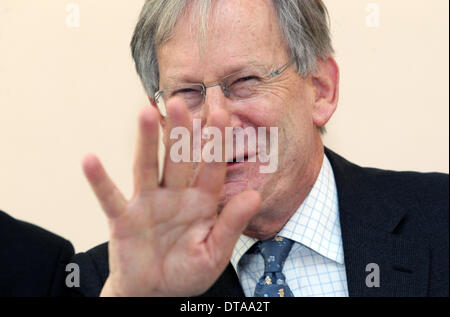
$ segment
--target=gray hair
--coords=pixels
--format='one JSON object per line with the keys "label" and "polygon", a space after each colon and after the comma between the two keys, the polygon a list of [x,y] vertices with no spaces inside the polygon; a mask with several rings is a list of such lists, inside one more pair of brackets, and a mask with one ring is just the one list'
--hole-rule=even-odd
{"label": "gray hair", "polygon": [[[147,94],[152,97],[159,88],[159,74],[157,56],[157,47],[169,40],[172,35],[177,20],[190,10],[192,21],[199,21],[201,34],[206,34],[207,18],[213,0],[194,1],[190,0],[146,0],[142,10],[132,38],[131,45],[132,54],[137,70]],[[325,59],[334,53],[331,41],[329,27],[329,18],[327,10],[322,0],[272,0],[278,16],[281,31],[288,48],[290,55],[294,62],[300,76],[305,76],[315,69],[318,59]]]}

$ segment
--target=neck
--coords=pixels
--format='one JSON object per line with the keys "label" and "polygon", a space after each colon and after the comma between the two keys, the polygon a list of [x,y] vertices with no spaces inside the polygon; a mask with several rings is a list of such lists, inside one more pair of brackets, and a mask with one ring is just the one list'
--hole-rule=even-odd
{"label": "neck", "polygon": [[320,144],[312,154],[309,161],[304,169],[295,176],[291,185],[281,194],[276,197],[272,197],[272,203],[266,208],[262,207],[260,211],[250,222],[243,234],[263,241],[268,239],[280,232],[283,227],[302,204],[312,189],[317,179],[321,169],[324,157],[324,147],[320,140]]}

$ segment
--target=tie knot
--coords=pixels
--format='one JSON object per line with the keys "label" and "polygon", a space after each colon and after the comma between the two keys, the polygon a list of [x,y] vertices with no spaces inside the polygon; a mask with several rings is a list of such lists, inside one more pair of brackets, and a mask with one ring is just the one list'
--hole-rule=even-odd
{"label": "tie knot", "polygon": [[264,259],[265,265],[265,272],[281,272],[283,268],[286,259],[293,245],[294,241],[281,237],[277,236],[273,238],[265,241],[259,242],[258,248]]}

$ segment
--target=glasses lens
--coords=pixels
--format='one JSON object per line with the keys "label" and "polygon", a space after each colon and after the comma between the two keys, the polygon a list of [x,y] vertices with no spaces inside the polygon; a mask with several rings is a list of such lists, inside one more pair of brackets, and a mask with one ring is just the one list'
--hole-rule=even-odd
{"label": "glasses lens", "polygon": [[190,112],[191,111],[194,111],[202,105],[203,101],[203,89],[202,85],[198,84],[186,84],[164,90],[162,96],[166,103],[170,99],[175,97],[179,97],[183,99]]}
{"label": "glasses lens", "polygon": [[250,99],[256,98],[262,95],[263,91],[262,86],[266,83],[268,71],[266,67],[254,67],[237,73],[230,76],[226,79],[227,86],[229,90],[230,96],[234,100],[239,100],[244,101]]}

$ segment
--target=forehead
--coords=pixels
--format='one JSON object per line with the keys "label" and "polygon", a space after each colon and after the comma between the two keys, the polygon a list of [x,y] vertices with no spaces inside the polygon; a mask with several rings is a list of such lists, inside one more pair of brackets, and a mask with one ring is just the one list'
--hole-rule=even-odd
{"label": "forehead", "polygon": [[193,14],[192,9],[177,22],[171,39],[162,45],[157,50],[161,82],[174,78],[187,79],[191,77],[212,77],[225,75],[233,71],[237,71],[248,64],[254,64],[269,65],[286,59],[287,53],[279,27],[275,9],[271,0],[217,0],[213,2],[210,14],[207,18],[207,31],[203,39],[200,30],[200,23],[196,23]]}

